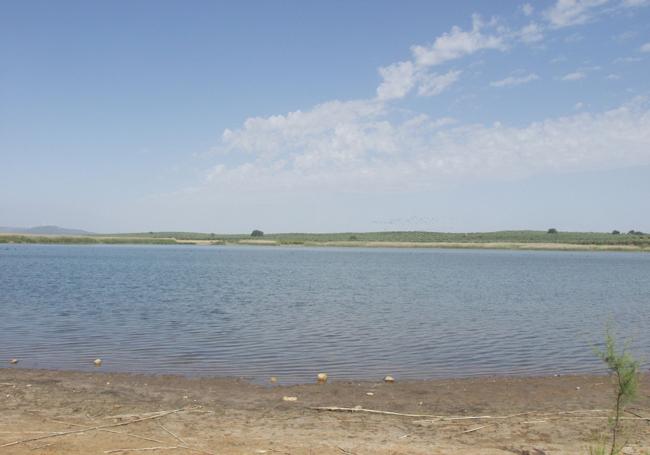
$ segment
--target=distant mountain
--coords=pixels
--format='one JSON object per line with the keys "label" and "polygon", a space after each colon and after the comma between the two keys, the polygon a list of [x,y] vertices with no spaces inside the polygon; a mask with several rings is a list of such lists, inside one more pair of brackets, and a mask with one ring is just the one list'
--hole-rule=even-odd
{"label": "distant mountain", "polygon": [[0,227],[0,233],[14,233],[21,234],[44,235],[92,235],[92,233],[84,230],[63,228],[58,226],[49,225],[45,226],[40,226],[28,228],[16,227]]}

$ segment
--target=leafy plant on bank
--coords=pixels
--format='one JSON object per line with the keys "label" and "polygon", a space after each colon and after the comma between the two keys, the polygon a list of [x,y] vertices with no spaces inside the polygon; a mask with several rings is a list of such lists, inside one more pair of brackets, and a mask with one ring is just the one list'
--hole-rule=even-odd
{"label": "leafy plant on bank", "polygon": [[616,342],[610,330],[608,330],[606,336],[605,350],[597,352],[598,357],[606,364],[612,375],[614,381],[616,396],[613,408],[613,415],[609,420],[609,437],[605,436],[601,442],[595,447],[590,448],[590,455],[615,455],[620,453],[625,443],[621,444],[619,440],[621,435],[621,416],[626,407],[637,395],[640,365],[638,361],[633,358],[624,347],[619,353],[616,348]]}

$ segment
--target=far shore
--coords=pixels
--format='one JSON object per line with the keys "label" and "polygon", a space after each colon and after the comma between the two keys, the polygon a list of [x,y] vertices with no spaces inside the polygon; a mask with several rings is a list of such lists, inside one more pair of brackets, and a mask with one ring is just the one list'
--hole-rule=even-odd
{"label": "far shore", "polygon": [[[470,455],[555,454],[587,454],[605,430],[614,398],[611,380],[608,376],[580,375],[536,377],[490,377],[410,381],[340,381],[331,378],[323,384],[285,385],[280,373],[276,382],[258,385],[240,379],[145,375],[102,372],[100,368],[91,373],[26,369],[0,366],[0,391],[2,395],[0,418],[0,454],[65,454],[70,455],[140,453],[167,454],[340,454],[466,454]],[[642,376],[639,398],[630,405],[624,421],[626,444],[624,454],[642,455],[650,448],[650,374]]]}
{"label": "far shore", "polygon": [[289,237],[277,239],[273,238],[192,239],[172,237],[121,236],[75,236],[18,234],[2,233],[0,237],[0,244],[66,244],[70,245],[79,244],[83,245],[104,244],[148,245],[203,245],[207,246],[238,245],[272,246],[277,247],[288,246],[356,248],[413,248],[446,249],[482,249],[505,250],[585,251],[650,252],[650,244],[598,243],[534,242],[496,241],[466,241],[460,242],[438,241],[419,241],[345,240],[327,241],[299,240]]}

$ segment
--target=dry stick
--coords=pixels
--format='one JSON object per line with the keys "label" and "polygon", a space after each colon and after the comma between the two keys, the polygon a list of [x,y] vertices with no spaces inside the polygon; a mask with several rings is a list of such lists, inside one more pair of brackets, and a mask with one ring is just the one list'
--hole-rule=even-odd
{"label": "dry stick", "polygon": [[77,434],[89,431],[103,430],[103,429],[123,426],[135,423],[158,418],[182,411],[184,409],[179,409],[175,410],[169,411],[156,415],[134,420],[127,422],[122,422],[114,424],[93,427],[89,427],[77,430],[73,430],[49,435],[22,440],[15,441],[1,445],[0,448],[21,444],[28,442],[73,434]]}
{"label": "dry stick", "polygon": [[[401,413],[395,412],[361,408],[357,408],[337,407],[333,406],[331,407],[312,407],[309,409],[320,411],[351,412],[357,412],[408,417],[427,417],[440,421],[472,420],[489,419],[507,419],[519,416],[532,414],[541,416],[569,414],[589,413],[600,412],[609,412],[606,410],[596,409],[584,410],[562,411],[547,413],[532,411],[502,416],[493,416],[489,415],[477,416],[448,416],[436,415],[414,414]],[[578,418],[603,418],[605,417],[575,416]]]}
{"label": "dry stick", "polygon": [[[161,444],[165,444],[167,442],[162,441],[152,438],[131,433],[126,432],[122,432],[104,428],[102,428],[97,431],[109,432],[110,433],[128,436],[144,440]],[[192,451],[209,455],[215,455],[214,453],[210,452],[200,449],[188,446],[187,443],[183,442],[184,446],[178,446],[175,448],[181,448]],[[83,427],[83,425],[62,421],[57,420],[53,419],[45,418],[47,420],[58,423],[65,424],[71,426]]]}
{"label": "dry stick", "polygon": [[158,424],[162,429],[184,445],[187,446],[188,444],[181,438],[174,433],[169,430],[159,422],[157,422]]}
{"label": "dry stick", "polygon": [[167,450],[180,448],[177,446],[160,446],[158,447],[136,448],[115,449],[111,450],[104,451],[105,454],[108,454],[125,452],[132,451],[130,452],[137,451],[142,451],[163,450]]}
{"label": "dry stick", "polygon": [[327,411],[350,412],[361,412],[379,414],[400,416],[409,417],[440,417],[434,415],[412,414],[407,414],[388,411],[372,410],[373,409],[356,408],[334,407],[312,407],[309,409],[320,411]]}
{"label": "dry stick", "polygon": [[504,416],[491,416],[487,415],[481,416],[448,416],[419,414],[411,414],[377,410],[361,408],[329,407],[313,407],[309,409],[320,411],[351,412],[357,412],[387,415],[410,417],[427,417],[435,419],[437,421],[465,420],[482,419],[506,419],[522,415],[530,414],[530,412],[515,414]]}
{"label": "dry stick", "polygon": [[463,431],[459,434],[465,434],[474,432],[487,427],[491,425],[489,424],[487,425],[485,425],[470,429]]}
{"label": "dry stick", "polygon": [[[155,439],[148,437],[126,432],[122,432],[114,430],[108,429],[100,429],[99,431],[115,434],[128,436],[144,440],[151,442],[155,442],[161,444],[165,444],[166,442]],[[57,420],[48,418],[45,418],[46,420],[71,426],[82,427],[86,427],[83,425],[62,421]]]}

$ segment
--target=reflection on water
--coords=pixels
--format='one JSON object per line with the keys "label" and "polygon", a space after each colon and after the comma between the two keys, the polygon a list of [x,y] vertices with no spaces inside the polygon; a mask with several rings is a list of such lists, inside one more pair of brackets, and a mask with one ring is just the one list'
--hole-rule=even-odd
{"label": "reflection on water", "polygon": [[0,245],[0,358],[20,357],[22,366],[69,369],[91,369],[93,358],[102,357],[105,369],[117,371],[242,376],[259,380],[275,375],[288,382],[312,381],[316,372],[327,371],[332,378],[378,378],[389,373],[400,378],[425,378],[490,374],[542,374],[601,371],[591,348],[602,339],[605,323],[614,318],[636,354],[648,359],[650,346],[650,254],[595,252],[537,252],[470,250],[287,248],[253,247]]}

